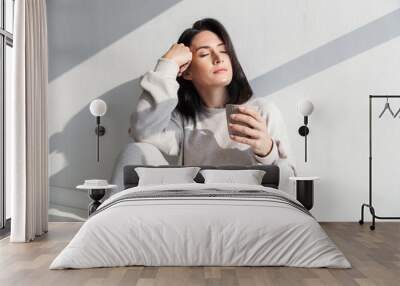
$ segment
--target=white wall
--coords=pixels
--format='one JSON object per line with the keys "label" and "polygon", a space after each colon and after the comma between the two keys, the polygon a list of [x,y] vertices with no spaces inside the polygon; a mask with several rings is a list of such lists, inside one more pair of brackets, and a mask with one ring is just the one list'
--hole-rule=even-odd
{"label": "white wall", "polygon": [[[146,71],[153,68],[157,60],[178,38],[181,32],[196,20],[205,17],[214,17],[224,24],[231,36],[240,61],[258,96],[267,96],[279,106],[285,119],[300,175],[318,176],[322,179],[315,184],[315,203],[312,212],[319,221],[357,221],[359,217],[361,203],[368,200],[368,94],[400,94],[400,30],[400,1],[344,0],[326,2],[309,0],[287,1],[260,0],[248,2],[238,1],[170,1],[163,11],[151,12],[159,8],[156,1],[149,1],[146,7],[136,5],[136,1],[121,1],[120,5],[128,5],[131,10],[119,11],[114,21],[105,19],[104,24],[117,34],[114,38],[101,33],[105,30],[89,23],[103,16],[102,11],[110,9],[106,5],[117,5],[112,1],[79,1],[53,0],[48,2],[50,63],[49,102],[50,168],[50,196],[53,203],[84,208],[88,201],[73,188],[87,178],[110,178],[113,164],[119,151],[130,140],[127,134],[129,116],[140,93],[138,78]],[[397,119],[386,118],[374,122],[374,167],[374,197],[378,215],[397,215],[400,193],[396,160],[400,152],[396,152],[400,135]],[[102,142],[102,162],[96,163],[94,120],[89,114],[88,105],[94,98],[101,98],[109,103],[109,110],[103,121],[107,130]],[[309,162],[304,163],[304,138],[296,133],[303,120],[296,110],[296,103],[304,97],[313,101],[316,110],[310,117]],[[86,28],[79,41],[73,41],[74,30],[69,25],[74,22]],[[131,13],[146,14],[141,23],[129,23]],[[377,117],[383,107],[384,101],[376,103],[374,113]],[[90,7],[90,13],[82,17],[76,12]],[[392,100],[396,111],[400,107],[400,101]]]}

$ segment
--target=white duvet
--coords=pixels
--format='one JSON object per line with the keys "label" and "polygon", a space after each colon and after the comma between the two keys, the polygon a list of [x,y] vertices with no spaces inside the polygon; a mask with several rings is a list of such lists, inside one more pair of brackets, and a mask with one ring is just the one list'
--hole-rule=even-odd
{"label": "white duvet", "polygon": [[135,265],[156,266],[186,266],[190,265],[239,266],[284,266],[350,268],[350,264],[313,217],[295,207],[278,200],[247,197],[199,197],[145,198],[129,200],[120,199],[148,191],[191,190],[205,193],[209,190],[218,191],[259,190],[287,198],[299,204],[293,197],[281,191],[272,188],[254,185],[224,184],[205,184],[191,183],[186,184],[139,186],[122,191],[109,198],[99,207],[98,212],[89,218],[70,242],[50,265],[50,269],[104,267]]}

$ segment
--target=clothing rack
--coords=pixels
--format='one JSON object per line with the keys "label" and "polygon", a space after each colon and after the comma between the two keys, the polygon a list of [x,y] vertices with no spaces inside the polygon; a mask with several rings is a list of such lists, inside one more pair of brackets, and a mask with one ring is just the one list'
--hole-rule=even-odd
{"label": "clothing rack", "polygon": [[[400,217],[384,217],[376,215],[372,200],[372,100],[376,98],[378,99],[400,98],[400,95],[369,95],[369,204],[363,203],[361,207],[361,219],[358,221],[361,226],[364,222],[364,207],[368,207],[372,216],[372,224],[370,227],[371,231],[375,229],[375,219],[389,220],[396,219],[400,219]],[[397,111],[396,115],[399,113]]]}

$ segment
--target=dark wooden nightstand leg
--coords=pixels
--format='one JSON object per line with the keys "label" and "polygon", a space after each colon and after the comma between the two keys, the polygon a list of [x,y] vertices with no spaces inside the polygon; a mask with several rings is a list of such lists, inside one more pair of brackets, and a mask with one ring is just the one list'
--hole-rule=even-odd
{"label": "dark wooden nightstand leg", "polygon": [[87,192],[89,192],[89,197],[94,201],[90,203],[88,207],[88,212],[89,216],[99,207],[101,203],[100,200],[104,197],[105,193],[105,189],[91,189]]}
{"label": "dark wooden nightstand leg", "polygon": [[314,185],[314,181],[312,180],[297,180],[296,183],[296,196],[298,201],[302,203],[307,210],[311,210],[313,206],[314,200],[314,189],[313,191]]}

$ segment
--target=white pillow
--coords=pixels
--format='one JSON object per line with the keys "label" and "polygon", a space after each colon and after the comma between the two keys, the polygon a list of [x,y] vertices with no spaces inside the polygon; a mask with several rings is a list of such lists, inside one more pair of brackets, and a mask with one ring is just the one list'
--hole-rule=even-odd
{"label": "white pillow", "polygon": [[244,184],[261,185],[262,181],[266,171],[262,170],[251,169],[243,170],[228,170],[208,169],[200,170],[200,174],[204,177],[205,181],[204,183],[231,183]]}
{"label": "white pillow", "polygon": [[141,167],[137,167],[134,169],[138,175],[139,179],[138,186],[151,185],[176,184],[183,183],[196,183],[194,180],[201,167],[187,167],[173,168]]}

